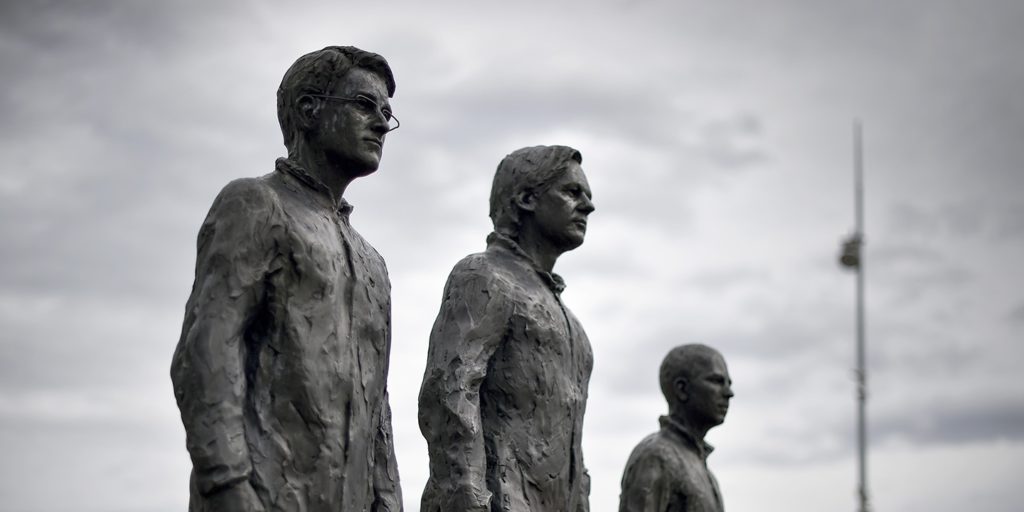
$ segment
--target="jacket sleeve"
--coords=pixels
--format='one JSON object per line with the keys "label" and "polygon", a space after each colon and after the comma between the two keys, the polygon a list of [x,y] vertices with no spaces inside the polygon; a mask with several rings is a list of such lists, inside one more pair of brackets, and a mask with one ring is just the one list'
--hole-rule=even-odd
{"label": "jacket sleeve", "polygon": [[488,512],[491,495],[486,486],[486,462],[480,410],[479,390],[485,378],[489,361],[506,335],[509,316],[506,294],[498,289],[499,279],[473,268],[463,260],[453,271],[446,286],[442,304],[430,336],[427,365],[419,397],[419,425],[427,442],[430,461],[430,481],[424,496],[425,512],[436,510],[468,512]]}
{"label": "jacket sleeve", "polygon": [[403,504],[393,440],[391,411],[386,390],[381,410],[381,417],[374,441],[375,463],[373,470],[374,500],[372,512],[402,512]]}
{"label": "jacket sleeve", "polygon": [[670,477],[661,458],[645,451],[642,445],[634,451],[629,460],[622,479],[619,512],[665,512],[669,510],[671,495]]}
{"label": "jacket sleeve", "polygon": [[268,194],[251,180],[238,180],[226,186],[214,203],[199,233],[195,281],[187,303],[182,332],[171,364],[171,376],[186,435],[186,444],[193,463],[198,490],[205,495],[247,479],[251,469],[243,422],[243,403],[246,385],[244,372],[246,355],[245,329],[259,302],[269,259],[265,237],[269,231],[268,220],[272,207]]}
{"label": "jacket sleeve", "polygon": [[582,485],[580,486],[581,492],[577,507],[577,512],[590,512],[589,497],[591,490],[591,478],[588,470],[584,467],[582,474]]}

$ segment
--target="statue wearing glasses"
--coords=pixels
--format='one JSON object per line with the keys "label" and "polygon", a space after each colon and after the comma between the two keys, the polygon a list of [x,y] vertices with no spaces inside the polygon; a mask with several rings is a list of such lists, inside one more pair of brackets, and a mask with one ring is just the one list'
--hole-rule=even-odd
{"label": "statue wearing glasses", "polygon": [[351,47],[329,47],[300,57],[287,71],[278,90],[278,114],[288,152],[266,176],[233,180],[218,195],[199,233],[195,282],[187,304],[181,337],[173,357],[171,374],[193,464],[190,511],[400,511],[402,507],[386,385],[390,347],[390,284],[383,259],[350,225],[351,206],[342,197],[349,183],[378,169],[386,134],[397,125],[387,102],[396,89],[392,73],[383,57]]}
{"label": "statue wearing glasses", "polygon": [[484,252],[467,256],[454,267],[446,284],[439,313],[430,336],[427,364],[419,398],[419,422],[430,455],[430,476],[422,498],[421,512],[518,512],[539,511],[586,512],[589,508],[589,479],[582,458],[582,427],[592,363],[592,349],[582,326],[560,299],[565,283],[552,270],[558,256],[583,244],[588,216],[594,209],[589,186],[582,169],[580,152],[566,146],[538,146],[517,150],[500,162],[493,182],[489,211],[495,227]]}

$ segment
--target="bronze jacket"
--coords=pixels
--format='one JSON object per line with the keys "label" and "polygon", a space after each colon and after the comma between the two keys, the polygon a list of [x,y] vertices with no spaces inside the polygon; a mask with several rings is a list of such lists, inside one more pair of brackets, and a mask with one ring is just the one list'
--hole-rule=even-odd
{"label": "bronze jacket", "polygon": [[217,197],[199,233],[195,282],[187,305],[181,337],[173,358],[171,374],[193,464],[190,511],[208,511],[210,495],[233,485],[249,483],[267,511],[397,511],[402,509],[386,386],[390,346],[390,285],[383,259],[349,224],[350,205],[332,200],[326,187],[286,159],[279,159],[275,172],[262,177],[232,181]]}
{"label": "bronze jacket", "polygon": [[589,478],[584,468],[582,452],[582,426],[593,359],[590,343],[579,322],[562,302],[559,294],[564,286],[560,277],[539,269],[511,239],[492,233],[486,252],[468,256],[455,266],[446,284],[442,304],[431,334],[427,364],[419,398],[419,423],[430,453],[430,476],[422,499],[421,512],[453,511],[468,512],[588,511]]}
{"label": "bronze jacket", "polygon": [[706,458],[713,448],[709,444],[698,440],[681,424],[666,416],[661,418],[662,429],[640,442],[629,457],[622,481],[622,492],[620,498],[620,512],[725,512],[716,480],[706,465]]}

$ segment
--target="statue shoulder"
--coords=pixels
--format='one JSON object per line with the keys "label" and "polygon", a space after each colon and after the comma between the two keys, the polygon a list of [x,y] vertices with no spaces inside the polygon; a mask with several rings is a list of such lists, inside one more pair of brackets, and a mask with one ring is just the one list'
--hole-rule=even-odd
{"label": "statue shoulder", "polygon": [[215,200],[211,213],[215,212],[225,215],[237,215],[259,213],[260,210],[267,210],[278,203],[278,195],[270,183],[269,176],[255,178],[241,178],[233,180],[223,187]]}
{"label": "statue shoulder", "polygon": [[449,289],[457,288],[470,288],[487,290],[493,292],[510,292],[510,286],[514,279],[513,275],[514,271],[503,258],[490,252],[481,252],[466,256],[454,266],[449,276],[448,283]]}
{"label": "statue shoulder", "polygon": [[279,211],[277,195],[262,178],[244,178],[234,180],[225,185],[214,200],[199,231],[198,244],[201,251],[215,240],[220,240],[219,249],[232,252],[251,245],[254,240],[264,239],[273,223],[273,217]]}
{"label": "statue shoulder", "polygon": [[655,462],[662,463],[668,462],[675,459],[675,453],[678,449],[674,441],[668,438],[664,435],[664,431],[657,431],[644,438],[634,449],[630,455],[628,465],[632,466],[633,464],[648,465]]}

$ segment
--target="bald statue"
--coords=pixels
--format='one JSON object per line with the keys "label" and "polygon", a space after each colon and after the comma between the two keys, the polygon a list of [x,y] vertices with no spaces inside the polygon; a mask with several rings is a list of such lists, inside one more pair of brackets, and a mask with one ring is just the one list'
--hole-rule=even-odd
{"label": "bald statue", "polygon": [[429,340],[428,358],[419,398],[419,425],[428,445],[431,472],[422,499],[421,512],[588,512],[589,479],[582,457],[582,426],[593,359],[590,343],[579,322],[562,301],[563,279],[551,271],[558,256],[583,244],[588,216],[594,208],[578,150],[563,146],[535,146],[514,151],[499,164],[492,187],[490,213],[494,226],[484,252],[467,256],[453,268],[445,288],[442,303]]}
{"label": "bald statue", "polygon": [[708,430],[723,423],[732,396],[731,381],[722,354],[703,344],[690,344],[677,347],[670,351],[661,364],[659,378],[662,391],[669,405],[669,415],[660,418],[661,429],[640,442],[629,457],[621,485],[620,512],[720,512],[724,510],[717,482],[707,466],[706,459],[713,448],[703,440]]}
{"label": "bald statue", "polygon": [[187,303],[181,336],[172,360],[171,375],[192,462],[190,512],[329,511],[398,512],[402,507],[386,385],[391,341],[390,285],[384,260],[350,224],[351,205],[343,198],[347,185],[378,170],[386,134],[397,126],[388,103],[396,84],[384,57],[352,47],[332,46],[300,57],[285,74],[278,91],[278,115],[288,153],[265,176],[235,180],[221,190],[200,230],[194,286]]}

